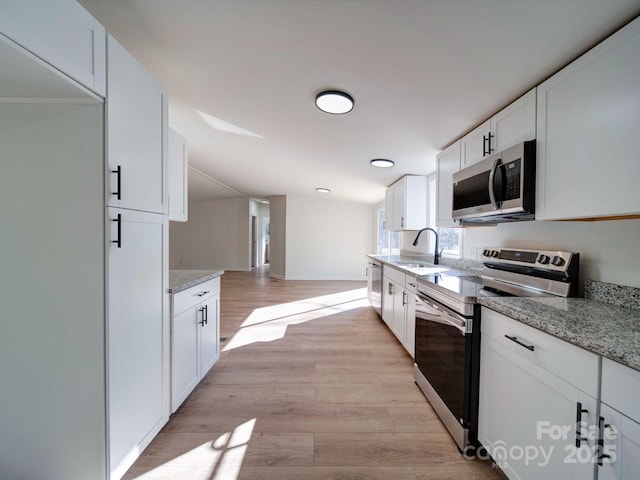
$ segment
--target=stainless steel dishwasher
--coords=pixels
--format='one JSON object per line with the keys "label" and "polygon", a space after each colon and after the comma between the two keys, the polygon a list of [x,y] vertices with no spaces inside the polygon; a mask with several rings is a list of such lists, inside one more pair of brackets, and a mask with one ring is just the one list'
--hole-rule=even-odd
{"label": "stainless steel dishwasher", "polygon": [[367,275],[368,283],[368,299],[371,304],[377,313],[381,316],[382,280],[382,274],[381,263],[369,258]]}

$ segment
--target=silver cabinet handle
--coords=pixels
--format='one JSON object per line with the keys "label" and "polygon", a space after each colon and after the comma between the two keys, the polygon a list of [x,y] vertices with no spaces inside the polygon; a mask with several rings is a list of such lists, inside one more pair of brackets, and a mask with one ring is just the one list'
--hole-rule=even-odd
{"label": "silver cabinet handle", "polygon": [[390,281],[388,284],[388,293],[389,295],[393,295],[393,285]]}
{"label": "silver cabinet handle", "polygon": [[209,293],[211,291],[203,291],[197,294],[195,294],[199,297],[201,297]]}

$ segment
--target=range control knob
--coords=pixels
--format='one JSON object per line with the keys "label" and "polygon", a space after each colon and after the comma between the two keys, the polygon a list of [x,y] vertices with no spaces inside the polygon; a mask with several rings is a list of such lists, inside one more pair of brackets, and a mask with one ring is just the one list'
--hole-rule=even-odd
{"label": "range control knob", "polygon": [[562,257],[558,256],[554,256],[551,262],[554,266],[562,267],[565,263],[565,261]]}
{"label": "range control knob", "polygon": [[541,254],[538,259],[538,263],[545,265],[549,263],[550,261],[550,257],[547,255]]}
{"label": "range control knob", "polygon": [[483,256],[488,257],[490,256],[491,251],[487,249],[485,249],[482,254]]}
{"label": "range control knob", "polygon": [[498,257],[499,253],[498,251],[494,250],[490,252],[491,257],[495,258]]}

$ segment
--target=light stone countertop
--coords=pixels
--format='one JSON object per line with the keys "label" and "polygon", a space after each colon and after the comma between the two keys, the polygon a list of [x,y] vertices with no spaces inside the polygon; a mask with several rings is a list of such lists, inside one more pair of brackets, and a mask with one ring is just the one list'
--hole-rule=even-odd
{"label": "light stone countertop", "polygon": [[597,354],[640,371],[640,311],[594,300],[583,298],[531,297],[479,297],[479,303],[498,312]]}
{"label": "light stone countertop", "polygon": [[169,272],[169,293],[174,294],[204,282],[213,278],[219,277],[225,273],[224,270],[195,270],[171,269]]}

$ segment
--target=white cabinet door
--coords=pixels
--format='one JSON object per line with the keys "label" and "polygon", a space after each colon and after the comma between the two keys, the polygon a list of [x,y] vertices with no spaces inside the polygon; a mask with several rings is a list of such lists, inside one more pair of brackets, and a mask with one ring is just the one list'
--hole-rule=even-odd
{"label": "white cabinet door", "polygon": [[490,142],[492,139],[488,136],[492,133],[490,127],[490,121],[487,120],[466,135],[460,140],[461,148],[461,168],[467,167],[487,157],[490,153],[494,153],[494,149],[489,153]]}
{"label": "white cabinet door", "polygon": [[388,276],[384,275],[383,277],[382,290],[382,319],[390,329],[394,321],[394,296],[400,294],[397,288]]}
{"label": "white cabinet door", "polygon": [[453,182],[452,175],[460,170],[460,140],[453,144],[441,152],[437,157],[437,221],[436,223],[438,227],[451,227],[458,226],[452,218],[453,196]]}
{"label": "white cabinet door", "polygon": [[168,148],[167,130],[167,96],[161,85],[113,37],[108,36],[107,44],[108,66],[107,84],[108,89],[107,104],[107,205],[117,207],[159,213],[168,214],[167,152]]}
{"label": "white cabinet door", "polygon": [[106,92],[106,36],[104,27],[100,24],[76,1],[60,0],[39,1],[35,0],[0,1],[0,32],[15,42],[86,87],[104,97]]}
{"label": "white cabinet door", "polygon": [[166,422],[169,416],[169,334],[167,280],[167,257],[168,221],[165,215],[108,208],[107,222],[108,298],[107,336],[108,349],[109,426],[111,469],[113,476],[121,476]]}
{"label": "white cabinet door", "polygon": [[204,301],[201,308],[204,308],[204,323],[198,323],[199,330],[200,358],[199,365],[200,363],[199,374],[200,378],[204,377],[219,357],[219,294],[216,294]]}
{"label": "white cabinet door", "polygon": [[425,227],[427,222],[427,204],[428,200],[427,189],[427,176],[410,175],[402,178],[386,189],[385,196],[385,205],[386,229],[391,231],[406,230],[418,230]]}
{"label": "white cabinet door", "polygon": [[397,186],[397,184],[394,184],[386,188],[385,193],[385,223],[384,228],[389,231],[397,231],[402,229],[402,205]]}
{"label": "white cabinet door", "polygon": [[407,295],[402,285],[394,282],[393,285],[394,294],[393,299],[393,319],[390,326],[393,332],[402,345],[404,344],[405,326],[405,308]]}
{"label": "white cabinet door", "polygon": [[[595,441],[592,435],[588,440],[582,441],[580,449],[575,449],[577,411],[581,409],[581,418],[590,428],[585,428],[584,437],[597,422],[597,401],[566,382],[522,357],[514,354],[501,340],[483,336],[481,351],[481,368],[479,414],[479,439],[510,479],[530,480],[565,479],[595,479],[595,468],[593,460]],[[519,455],[520,451],[529,452],[528,457]]]}
{"label": "white cabinet door", "polygon": [[[415,291],[411,288],[405,289],[407,297],[406,296],[405,317],[405,324],[404,343],[405,348],[413,359],[415,356]],[[415,278],[411,278],[413,279],[406,282],[412,282],[415,286]]]}
{"label": "white cabinet door", "polygon": [[640,80],[640,62],[637,55],[640,50],[640,18],[632,22],[540,85],[537,91],[537,157],[536,219],[542,220],[614,216],[640,213],[640,190],[637,183],[640,178],[640,164],[637,160],[640,149],[640,96],[637,91]]}
{"label": "white cabinet door", "polygon": [[169,194],[169,220],[185,222],[188,221],[188,151],[186,139],[173,130],[169,129],[169,161],[168,172]]}
{"label": "white cabinet door", "polygon": [[600,412],[603,443],[602,453],[609,456],[598,461],[598,480],[624,480],[640,478],[640,424],[620,413],[606,404],[602,402]]}
{"label": "white cabinet door", "polygon": [[500,152],[517,144],[526,141],[536,139],[536,89],[533,89],[502,110],[491,118],[491,127],[490,128],[492,136],[491,143],[492,153]]}
{"label": "white cabinet door", "polygon": [[194,306],[172,318],[171,379],[171,409],[174,413],[199,382],[199,362],[197,345],[198,341],[198,333],[203,312],[200,306]]}

